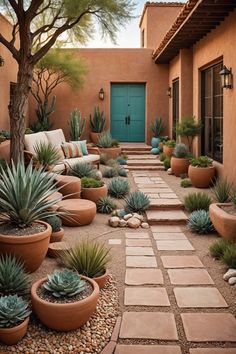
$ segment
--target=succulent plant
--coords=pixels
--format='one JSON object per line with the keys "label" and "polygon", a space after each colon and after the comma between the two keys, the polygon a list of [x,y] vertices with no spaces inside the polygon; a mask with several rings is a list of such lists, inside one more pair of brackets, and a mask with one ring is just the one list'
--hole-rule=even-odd
{"label": "succulent plant", "polygon": [[107,166],[112,167],[118,168],[119,166],[119,164],[117,160],[115,159],[109,159],[107,162]]}
{"label": "succulent plant", "polygon": [[6,296],[0,297],[0,328],[11,328],[16,326],[23,322],[29,316],[31,312],[29,309],[28,304],[27,302],[17,295],[10,295]]}
{"label": "succulent plant", "polygon": [[112,147],[113,140],[111,135],[109,131],[105,131],[101,133],[99,139],[97,143],[97,146],[101,148],[108,148]]}
{"label": "succulent plant", "polygon": [[164,123],[161,117],[157,117],[153,123],[152,121],[150,127],[153,134],[153,137],[159,137],[164,129]]}
{"label": "succulent plant", "polygon": [[206,156],[201,156],[197,158],[194,158],[190,159],[190,164],[191,166],[204,168],[212,166],[212,162],[214,161]]}
{"label": "succulent plant", "polygon": [[101,197],[97,202],[97,211],[100,213],[106,214],[110,214],[112,211],[116,209],[116,205],[112,199],[111,197],[107,196],[103,197]]}
{"label": "succulent plant", "polygon": [[221,240],[216,242],[209,247],[209,249],[211,256],[217,259],[221,259],[223,256],[227,248],[231,246],[232,244],[232,242],[228,240],[221,239]]}
{"label": "succulent plant", "polygon": [[209,207],[212,202],[211,198],[205,193],[203,192],[192,192],[194,193],[190,193],[185,197],[184,202],[186,209],[191,212],[198,210],[204,210],[208,211],[209,209]]}
{"label": "succulent plant", "polygon": [[118,147],[119,145],[119,141],[116,139],[112,139],[112,143],[111,146],[114,147]]}
{"label": "succulent plant", "polygon": [[127,170],[123,168],[119,168],[118,171],[119,176],[123,177],[127,177]]}
{"label": "succulent plant", "polygon": [[235,244],[231,244],[231,245],[227,247],[221,259],[223,263],[229,267],[230,268],[236,269],[236,246]]}
{"label": "succulent plant", "polygon": [[121,165],[126,165],[127,163],[127,159],[126,159],[122,156],[118,156],[116,159],[117,162]]}
{"label": "succulent plant", "polygon": [[161,153],[159,158],[160,160],[160,161],[164,162],[165,158],[166,160],[166,155],[163,153]]}
{"label": "succulent plant", "polygon": [[118,170],[114,168],[107,168],[103,170],[103,177],[108,178],[112,178],[118,176]]}
{"label": "succulent plant", "polygon": [[47,281],[43,284],[43,288],[48,292],[54,297],[56,298],[65,297],[72,297],[79,294],[80,293],[85,290],[85,281],[81,279],[80,275],[76,272],[71,270],[65,269],[67,270],[59,271],[55,271],[53,274],[49,275]]}
{"label": "succulent plant", "polygon": [[105,165],[107,164],[107,155],[103,153],[101,154],[100,155],[100,164]]}
{"label": "succulent plant", "polygon": [[192,185],[192,183],[190,179],[188,178],[186,178],[180,181],[182,182],[180,183],[181,187],[186,188],[193,186]]}
{"label": "succulent plant", "polygon": [[85,124],[86,120],[82,118],[81,113],[77,108],[70,113],[70,119],[68,123],[69,124],[69,128],[70,138],[72,141],[76,141],[80,140],[85,128]]}
{"label": "succulent plant", "polygon": [[30,283],[28,275],[25,271],[22,263],[13,256],[11,255],[1,255],[0,260],[0,295],[8,295],[12,294],[23,295],[27,294],[29,290]]}
{"label": "succulent plant", "polygon": [[90,163],[82,162],[84,163],[78,163],[76,164],[72,167],[71,168],[69,172],[70,175],[75,176],[79,178],[86,177],[91,177],[95,178],[96,174],[95,166]]}
{"label": "succulent plant", "polygon": [[145,211],[148,207],[150,203],[150,200],[147,195],[140,191],[133,191],[135,192],[131,192],[126,198],[124,198],[126,203],[125,207],[125,211],[128,213],[132,213],[135,212],[140,213],[144,213]]}
{"label": "succulent plant", "polygon": [[165,142],[165,145],[170,148],[175,148],[176,144],[176,141],[174,140],[169,140]]}
{"label": "succulent plant", "polygon": [[129,185],[128,181],[125,180],[120,178],[116,178],[112,180],[111,181],[108,186],[108,192],[110,196],[117,198],[122,198],[128,194],[130,188]]}
{"label": "succulent plant", "polygon": [[93,118],[90,114],[90,125],[91,131],[96,133],[100,133],[104,130],[106,118],[105,120],[104,112],[103,111],[101,112],[99,107],[95,107],[94,112]]}
{"label": "succulent plant", "polygon": [[45,223],[46,222],[51,225],[52,229],[52,232],[56,232],[60,231],[61,227],[62,227],[62,223],[60,217],[56,215],[54,215],[50,217],[45,219]]}
{"label": "succulent plant", "polygon": [[173,153],[175,157],[180,158],[186,158],[188,154],[188,147],[184,144],[182,143],[180,143],[175,146],[174,153]]}
{"label": "succulent plant", "polygon": [[229,183],[227,179],[217,179],[214,184],[213,188],[211,189],[214,195],[219,203],[224,203],[229,201],[232,185],[233,184]]}
{"label": "succulent plant", "polygon": [[214,228],[214,227],[209,216],[209,212],[204,210],[197,210],[192,213],[191,214],[188,220],[188,227],[190,230],[199,234],[207,234],[215,231]]}
{"label": "succulent plant", "polygon": [[171,160],[169,156],[166,156],[165,160],[163,162],[165,170],[168,170],[171,166],[171,161],[170,163]]}
{"label": "succulent plant", "polygon": [[99,188],[103,186],[104,184],[105,183],[101,180],[96,179],[94,178],[86,177],[82,177],[81,180],[81,184],[82,188]]}
{"label": "succulent plant", "polygon": [[57,147],[56,147],[51,143],[39,142],[34,145],[35,154],[36,160],[44,166],[48,166],[56,164],[61,160],[59,152]]}

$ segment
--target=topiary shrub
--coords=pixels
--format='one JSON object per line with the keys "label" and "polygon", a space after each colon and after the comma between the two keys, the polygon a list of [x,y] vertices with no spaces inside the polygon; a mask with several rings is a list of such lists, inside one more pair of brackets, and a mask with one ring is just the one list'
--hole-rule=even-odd
{"label": "topiary shrub", "polygon": [[45,219],[46,222],[51,225],[52,229],[52,232],[56,232],[60,231],[61,227],[62,227],[62,223],[60,217],[59,218],[56,214],[55,216],[51,216]]}
{"label": "topiary shrub", "polygon": [[219,203],[224,203],[228,202],[230,198],[230,194],[232,186],[233,185],[226,180],[228,179],[221,179],[223,180],[217,179],[214,184],[213,188],[211,189],[216,199]]}
{"label": "topiary shrub", "polygon": [[167,156],[163,162],[165,170],[168,170],[171,166],[170,160],[171,161],[170,157]]}
{"label": "topiary shrub", "polygon": [[103,197],[101,197],[97,202],[97,211],[100,213],[105,214],[109,214],[114,210],[115,210],[117,206],[116,205],[112,199],[111,197],[107,196]]}
{"label": "topiary shrub", "polygon": [[122,198],[128,194],[130,188],[129,185],[128,181],[125,180],[120,178],[114,178],[108,185],[108,192],[110,196],[117,198]]}
{"label": "topiary shrub", "polygon": [[73,168],[71,167],[68,174],[78,177],[78,178],[89,177],[95,178],[96,174],[95,166],[90,163],[78,163],[74,165]]}
{"label": "topiary shrub", "polygon": [[180,187],[187,188],[192,186],[192,183],[190,179],[186,178],[182,180],[180,184],[182,186]]}
{"label": "topiary shrub", "polygon": [[114,168],[107,168],[103,170],[103,177],[107,178],[111,178],[119,176],[118,175],[118,170]]}
{"label": "topiary shrub", "polygon": [[211,233],[215,231],[214,227],[209,216],[209,212],[208,212],[204,210],[197,210],[193,212],[192,212],[188,220],[188,221],[187,225],[190,230],[199,234],[207,234]]}
{"label": "topiary shrub", "polygon": [[194,193],[189,193],[184,199],[184,203],[187,210],[191,212],[195,211],[196,210],[204,210],[208,211],[209,209],[209,207],[212,202],[211,198],[205,193],[203,192],[192,192]]}
{"label": "topiary shrub", "polygon": [[101,180],[98,180],[94,178],[84,177],[82,178],[81,179],[81,184],[82,188],[99,188],[103,186],[104,184],[105,183]]}
{"label": "topiary shrub", "polygon": [[217,259],[221,259],[223,256],[227,248],[231,246],[232,244],[233,243],[227,240],[221,239],[221,240],[216,242],[209,247],[209,249],[211,256]]}
{"label": "topiary shrub", "polygon": [[150,203],[150,200],[148,196],[142,192],[140,191],[136,191],[131,193],[125,198],[124,198],[126,203],[124,208],[127,213],[133,213],[135,212],[140,213],[144,213],[145,211],[148,207]]}

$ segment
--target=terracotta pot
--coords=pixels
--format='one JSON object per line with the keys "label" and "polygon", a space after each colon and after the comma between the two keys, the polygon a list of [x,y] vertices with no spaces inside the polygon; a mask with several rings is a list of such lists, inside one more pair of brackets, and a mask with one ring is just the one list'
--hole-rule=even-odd
{"label": "terracotta pot", "polygon": [[173,148],[171,147],[166,146],[168,145],[163,145],[163,153],[167,156],[171,157],[172,156],[174,151],[174,146]]}
{"label": "terracotta pot", "polygon": [[164,146],[163,142],[160,142],[158,146],[161,151],[163,151],[163,146]]}
{"label": "terracotta pot", "polygon": [[189,158],[179,158],[172,156],[171,159],[171,169],[173,174],[178,177],[182,174],[186,174],[188,173],[189,163]]}
{"label": "terracotta pot", "polygon": [[28,327],[29,319],[30,318],[26,318],[22,323],[14,327],[10,328],[0,328],[0,342],[1,342],[7,345],[11,345],[15,344],[21,340],[24,336],[26,333]]}
{"label": "terracotta pot", "polygon": [[47,252],[51,234],[52,232],[51,226],[45,222],[41,221],[37,221],[37,222],[46,226],[45,230],[39,233],[34,234],[25,236],[5,235],[0,234],[0,254],[10,254],[14,255],[23,262],[27,272],[31,273],[38,269],[45,257]]}
{"label": "terracotta pot", "polygon": [[108,190],[106,185],[101,186],[103,187],[95,188],[83,188],[82,186],[82,190],[81,195],[83,199],[86,199],[94,202],[95,203],[102,197],[103,197],[107,196]]}
{"label": "terracotta pot", "polygon": [[215,168],[214,166],[204,167],[199,167],[191,166],[190,164],[188,171],[188,175],[191,180],[192,184],[197,188],[208,188],[212,182],[213,179],[215,174]]}
{"label": "terracotta pot", "polygon": [[73,176],[64,175],[58,175],[56,179],[57,181],[57,185],[59,188],[60,193],[65,197],[62,199],[78,199],[80,198],[81,190],[81,183],[80,178]]}
{"label": "terracotta pot", "polygon": [[99,147],[100,154],[105,154],[108,160],[117,158],[121,153],[121,149],[120,147],[102,148]]}
{"label": "terracotta pot", "polygon": [[87,280],[92,286],[94,290],[91,295],[84,299],[76,302],[70,303],[53,303],[40,298],[37,293],[37,289],[48,279],[46,278],[41,279],[33,284],[31,290],[31,298],[33,309],[39,319],[43,324],[49,328],[59,331],[68,331],[80,328],[84,324],[87,322],[90,317],[94,312],[96,308],[99,296],[99,288],[96,282],[89,278],[83,276],[80,278]]}
{"label": "terracotta pot", "polygon": [[56,232],[52,232],[50,239],[50,243],[58,242],[62,242],[61,241],[63,237],[65,232],[63,228],[60,229],[60,230]]}
{"label": "terracotta pot", "polygon": [[[228,213],[226,209],[228,207],[232,208],[233,203],[212,203],[209,208],[210,218],[216,230],[224,239],[236,241],[236,214],[234,215]],[[224,207],[224,209],[221,208]]]}
{"label": "terracotta pot", "polygon": [[98,142],[100,137],[100,133],[92,132],[90,132],[90,139],[92,142],[92,144],[93,142],[96,146]]}
{"label": "terracotta pot", "polygon": [[93,279],[98,285],[100,289],[104,288],[104,286],[105,286],[108,279],[108,275],[109,276],[107,269],[106,272],[102,275],[98,277],[94,277]]}
{"label": "terracotta pot", "polygon": [[7,161],[8,162],[10,162],[10,140],[7,140],[3,141],[0,145],[0,159],[3,159]]}
{"label": "terracotta pot", "polygon": [[68,215],[61,215],[62,224],[66,226],[69,226],[76,227],[90,224],[93,220],[96,215],[96,204],[93,202],[89,200],[81,199],[66,199],[57,204],[59,205],[58,211],[68,212]]}

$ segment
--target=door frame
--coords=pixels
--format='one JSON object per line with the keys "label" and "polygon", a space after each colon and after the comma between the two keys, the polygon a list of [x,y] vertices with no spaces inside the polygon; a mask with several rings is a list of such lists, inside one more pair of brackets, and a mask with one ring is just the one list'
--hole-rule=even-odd
{"label": "door frame", "polygon": [[[179,122],[180,114],[180,106],[179,102],[180,98],[179,91],[180,82],[179,77],[172,81],[172,135],[171,133],[172,139],[176,140],[177,137],[174,129],[177,122]],[[177,85],[178,90],[175,90],[175,85]],[[174,92],[176,92],[176,95],[174,95]],[[175,113],[175,117],[174,115]]]}

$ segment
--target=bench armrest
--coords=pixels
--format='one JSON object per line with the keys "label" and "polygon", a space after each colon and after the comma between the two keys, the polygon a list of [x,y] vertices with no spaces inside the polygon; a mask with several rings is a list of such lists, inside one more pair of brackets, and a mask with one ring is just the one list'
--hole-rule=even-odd
{"label": "bench armrest", "polygon": [[87,146],[88,153],[91,154],[95,154],[100,155],[100,153],[99,148],[95,147]]}

